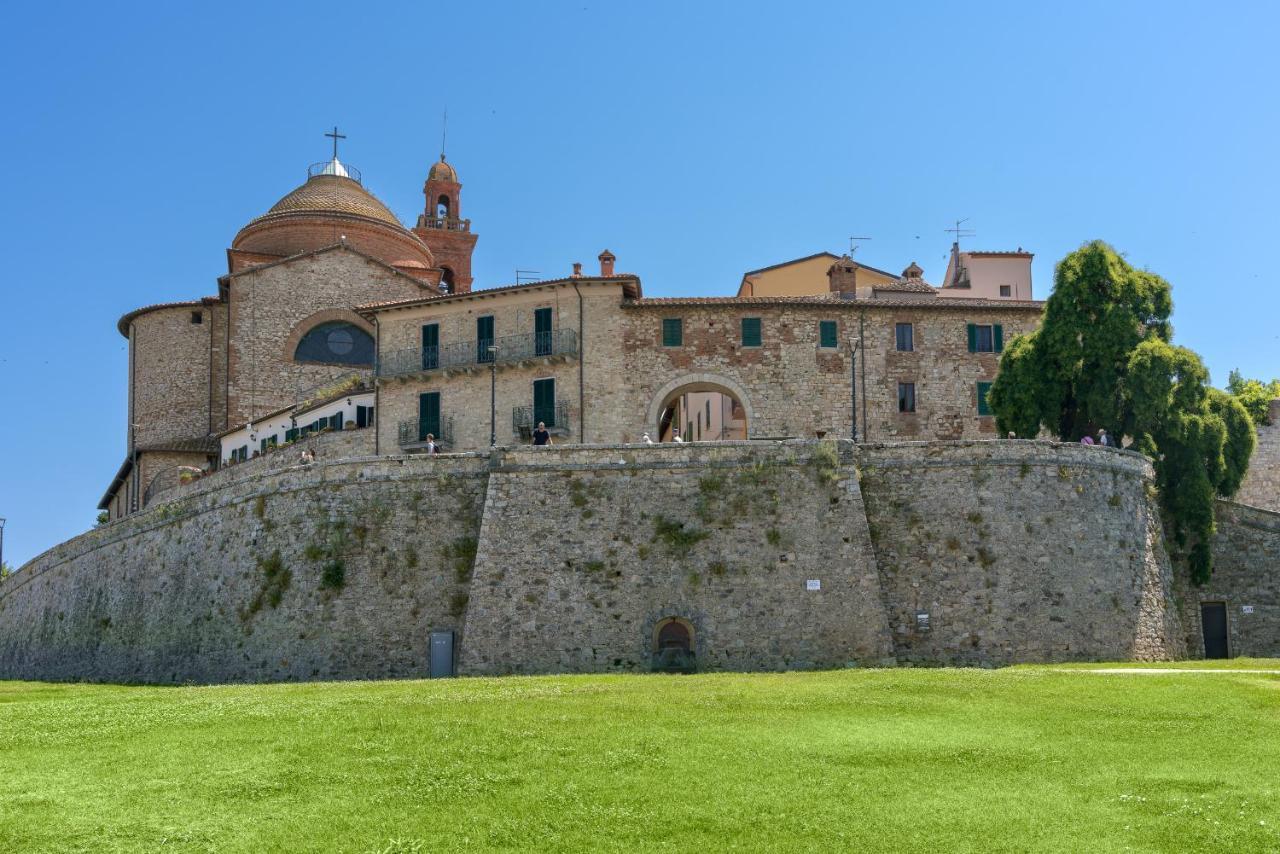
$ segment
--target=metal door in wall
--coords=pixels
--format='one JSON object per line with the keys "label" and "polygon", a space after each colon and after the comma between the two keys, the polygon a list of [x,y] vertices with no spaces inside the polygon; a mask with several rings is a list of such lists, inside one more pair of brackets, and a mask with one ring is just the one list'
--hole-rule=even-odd
{"label": "metal door in wall", "polygon": [[433,631],[430,635],[429,664],[429,672],[430,678],[442,678],[454,676],[454,631]]}
{"label": "metal door in wall", "polygon": [[1225,602],[1203,602],[1201,606],[1202,625],[1205,654],[1205,659],[1225,659],[1229,657],[1227,616]]}

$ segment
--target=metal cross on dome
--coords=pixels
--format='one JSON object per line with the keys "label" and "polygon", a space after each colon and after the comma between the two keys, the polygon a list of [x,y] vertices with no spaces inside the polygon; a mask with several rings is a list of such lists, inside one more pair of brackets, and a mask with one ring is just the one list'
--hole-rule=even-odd
{"label": "metal cross on dome", "polygon": [[325,133],[324,136],[333,138],[333,158],[336,160],[338,156],[338,139],[346,139],[346,135],[343,135],[338,132],[338,127],[335,125],[332,132]]}

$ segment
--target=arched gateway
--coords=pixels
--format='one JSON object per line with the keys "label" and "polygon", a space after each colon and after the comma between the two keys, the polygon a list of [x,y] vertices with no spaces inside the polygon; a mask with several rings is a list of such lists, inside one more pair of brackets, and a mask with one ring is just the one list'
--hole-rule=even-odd
{"label": "arched gateway", "polygon": [[645,431],[656,441],[672,441],[677,431],[685,441],[697,441],[747,439],[754,421],[754,412],[745,390],[732,379],[719,374],[700,373],[681,376],[667,383],[653,397],[647,413]]}

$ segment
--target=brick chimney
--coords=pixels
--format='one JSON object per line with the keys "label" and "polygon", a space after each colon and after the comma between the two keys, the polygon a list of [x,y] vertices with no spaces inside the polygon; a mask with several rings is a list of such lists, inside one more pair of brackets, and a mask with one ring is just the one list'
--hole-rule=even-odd
{"label": "brick chimney", "polygon": [[582,276],[582,262],[574,262],[572,266],[573,270],[572,277],[578,278]]}
{"label": "brick chimney", "polygon": [[607,248],[598,256],[600,263],[600,275],[603,277],[610,277],[614,275],[614,265],[616,258]]}
{"label": "brick chimney", "polygon": [[856,299],[856,275],[857,265],[850,256],[846,254],[837,259],[828,270],[829,286],[830,291],[837,294],[844,299]]}
{"label": "brick chimney", "polygon": [[923,277],[923,269],[913,261],[902,273],[902,278],[907,281],[921,281]]}

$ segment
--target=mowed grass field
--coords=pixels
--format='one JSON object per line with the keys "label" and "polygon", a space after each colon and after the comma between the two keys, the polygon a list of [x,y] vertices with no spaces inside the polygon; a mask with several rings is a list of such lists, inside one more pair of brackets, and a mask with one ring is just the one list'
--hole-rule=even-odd
{"label": "mowed grass field", "polygon": [[1280,851],[1280,661],[1236,661],[1222,673],[1094,674],[1089,668],[905,669],[751,675],[593,676],[166,688],[0,682],[0,851],[435,851],[513,849],[563,850],[1054,851]]}

